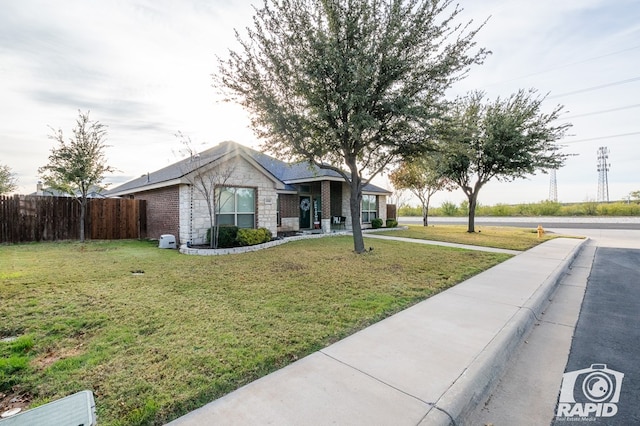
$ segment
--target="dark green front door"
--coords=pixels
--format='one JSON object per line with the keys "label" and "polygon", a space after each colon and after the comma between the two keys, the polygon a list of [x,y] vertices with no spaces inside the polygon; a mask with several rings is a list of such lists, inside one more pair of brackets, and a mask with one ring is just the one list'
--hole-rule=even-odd
{"label": "dark green front door", "polygon": [[311,196],[300,196],[300,229],[307,229],[311,228]]}

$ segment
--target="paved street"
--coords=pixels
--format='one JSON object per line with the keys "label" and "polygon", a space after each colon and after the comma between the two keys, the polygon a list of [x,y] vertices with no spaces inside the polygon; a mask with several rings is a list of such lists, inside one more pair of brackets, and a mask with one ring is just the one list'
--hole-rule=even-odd
{"label": "paved street", "polygon": [[[534,228],[541,224],[544,228],[587,229],[613,229],[640,230],[640,217],[558,217],[545,216],[541,217],[476,217],[475,224],[478,226],[508,226],[530,228]],[[428,217],[429,225],[448,224],[459,224],[466,225],[468,220],[466,217]],[[401,225],[416,224],[422,224],[422,217],[400,217],[398,220]]]}
{"label": "paved street", "polygon": [[[637,356],[640,345],[640,231],[629,230],[550,228],[550,232],[589,236],[590,240],[558,287],[543,315],[505,369],[505,374],[491,396],[471,414],[469,425],[542,425],[546,424],[565,425],[586,422],[590,424],[623,425],[640,424],[640,413],[637,402],[640,398],[640,367]],[[571,421],[556,419],[559,397],[566,399],[570,392],[575,401],[563,406],[562,413],[587,414],[582,419],[575,415]],[[561,393],[563,373],[571,373],[584,370],[565,379],[567,392]],[[621,388],[611,370],[625,374]],[[610,404],[615,394],[615,389],[620,389],[619,401],[614,409]],[[615,415],[606,418],[602,413],[610,414],[615,411]],[[574,387],[568,385],[575,376]],[[585,396],[582,385],[589,395]]]}
{"label": "paved street", "polygon": [[[591,412],[582,414],[595,419],[589,424],[616,425],[640,424],[640,364],[638,360],[640,343],[640,249],[599,248],[596,252],[581,311],[573,339],[566,372],[588,369],[575,377],[574,387],[568,388],[566,394],[573,396],[577,404],[561,403],[561,414],[569,414],[574,410],[590,408]],[[565,416],[556,417],[555,425],[568,424]],[[624,378],[618,377],[609,369],[624,374]]]}

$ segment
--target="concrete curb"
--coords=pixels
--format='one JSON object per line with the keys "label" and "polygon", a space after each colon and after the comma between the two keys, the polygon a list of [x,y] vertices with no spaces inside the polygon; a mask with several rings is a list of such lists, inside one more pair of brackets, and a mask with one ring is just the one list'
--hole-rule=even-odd
{"label": "concrete curb", "polygon": [[468,417],[475,407],[487,398],[497,384],[511,355],[521,343],[524,336],[532,327],[543,311],[561,279],[584,246],[588,239],[585,239],[568,253],[563,261],[546,279],[505,325],[503,329],[499,332],[469,366],[439,399],[425,416],[420,425],[457,425],[474,423]]}

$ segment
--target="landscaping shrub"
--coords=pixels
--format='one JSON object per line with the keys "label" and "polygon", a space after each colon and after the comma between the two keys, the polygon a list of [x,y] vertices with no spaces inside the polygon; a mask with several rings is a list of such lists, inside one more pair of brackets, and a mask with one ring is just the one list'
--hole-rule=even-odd
{"label": "landscaping shrub", "polygon": [[270,231],[266,228],[250,229],[246,229],[245,228],[237,230],[237,239],[238,243],[242,246],[249,246],[264,243],[270,241],[272,236]]}
{"label": "landscaping shrub", "polygon": [[[225,225],[219,227],[218,236],[218,248],[227,248],[232,247],[236,245],[238,230],[238,226],[233,226]],[[207,232],[206,239],[208,244],[209,242],[210,244],[212,232],[214,228],[210,228]]]}
{"label": "landscaping shrub", "polygon": [[383,223],[382,219],[378,218],[375,218],[371,220],[371,222],[372,228],[377,229],[382,227]]}
{"label": "landscaping shrub", "polygon": [[386,219],[386,227],[389,228],[393,228],[397,227],[398,223],[399,222],[395,219]]}

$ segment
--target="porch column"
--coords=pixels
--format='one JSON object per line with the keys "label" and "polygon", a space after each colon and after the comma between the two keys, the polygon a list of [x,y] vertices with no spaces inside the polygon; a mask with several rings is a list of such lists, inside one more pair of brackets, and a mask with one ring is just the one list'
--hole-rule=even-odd
{"label": "porch column", "polygon": [[330,181],[321,181],[321,225],[323,233],[331,233],[331,210],[330,206],[331,200],[330,185]]}

